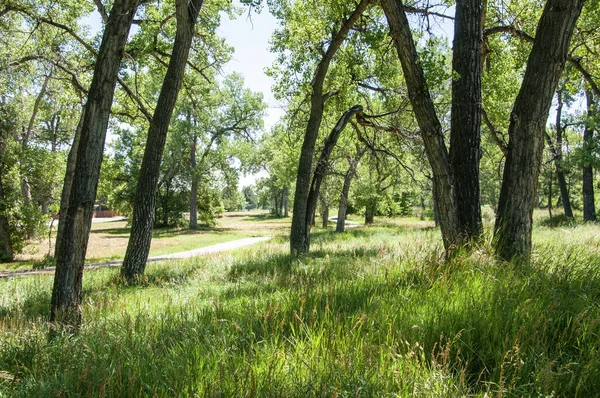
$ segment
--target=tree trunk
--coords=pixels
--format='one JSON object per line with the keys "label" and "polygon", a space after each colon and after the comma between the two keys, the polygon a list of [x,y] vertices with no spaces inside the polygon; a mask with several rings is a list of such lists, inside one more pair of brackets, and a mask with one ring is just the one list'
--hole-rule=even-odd
{"label": "tree trunk", "polygon": [[584,142],[584,161],[582,173],[583,173],[583,217],[584,221],[596,221],[593,171],[591,159],[594,142],[594,125],[590,121],[594,120],[596,112],[594,97],[592,91],[586,91],[587,107],[587,116],[588,122],[585,127],[583,138]]}
{"label": "tree trunk", "polygon": [[505,164],[495,228],[495,249],[498,256],[505,260],[520,259],[526,263],[531,259],[532,217],[534,207],[544,139],[544,133],[552,98],[565,62],[572,34],[583,5],[583,0],[548,0],[540,20],[532,50],[529,57],[522,85],[511,113],[509,128],[509,151]]}
{"label": "tree trunk", "polygon": [[168,129],[184,75],[188,57],[193,37],[195,24],[204,0],[193,0],[189,2],[185,0],[176,0],[176,7],[177,29],[172,53],[150,126],[135,197],[131,231],[130,238],[121,270],[121,275],[129,281],[134,281],[144,273],[151,243],[158,185],[159,172]]}
{"label": "tree trunk", "polygon": [[365,208],[365,224],[373,224],[374,220],[374,218],[377,202],[372,200],[369,200]]}
{"label": "tree trunk", "polygon": [[[329,157],[335,146],[341,133],[353,116],[363,110],[362,106],[356,104],[342,115],[324,142],[324,146],[316,166],[313,176],[307,201],[307,215],[312,221],[316,210],[321,185],[329,166]],[[312,224],[307,222],[307,228],[305,232],[306,236],[305,239],[307,250],[308,251],[310,244],[310,225]]]}
{"label": "tree trunk", "polygon": [[358,163],[357,159],[348,158],[349,168],[345,174],[344,183],[342,189],[338,211],[336,226],[336,232],[339,233],[344,232],[345,228],[345,222],[346,218],[348,197],[352,179],[353,179]]}
{"label": "tree trunk", "polygon": [[361,0],[348,19],[344,20],[340,28],[333,36],[330,44],[317,66],[313,80],[311,84],[312,88],[310,114],[306,129],[300,156],[296,183],[290,240],[290,250],[292,255],[307,253],[309,249],[309,236],[306,231],[310,231],[310,221],[311,216],[307,209],[311,180],[313,154],[324,110],[324,102],[327,98],[323,94],[323,87],[330,63],[352,27],[369,5],[372,0]]}
{"label": "tree trunk", "polygon": [[442,128],[435,111],[434,105],[429,93],[422,68],[419,63],[415,45],[410,27],[401,0],[382,0],[381,3],[390,27],[390,33],[398,54],[407,86],[409,96],[421,133],[427,157],[432,169],[435,200],[437,206],[444,247],[448,253],[461,243],[461,238],[459,232],[456,199],[453,173],[444,139]]}
{"label": "tree trunk", "polygon": [[549,217],[552,218],[553,216],[552,212],[553,208],[552,198],[553,196],[553,172],[551,167],[550,170],[550,175],[549,182],[548,197],[547,204],[549,213]]}
{"label": "tree trunk", "polygon": [[284,212],[283,216],[286,218],[289,217],[289,190],[287,186],[283,188],[283,204]]}
{"label": "tree trunk", "polygon": [[323,197],[324,196],[320,196],[320,199],[322,211],[322,228],[325,229],[328,227],[329,209],[329,207]]}
{"label": "tree trunk", "polygon": [[133,17],[139,0],[116,0],[106,26],[94,69],[94,73],[83,115],[80,141],[76,157],[76,165],[66,213],[62,220],[63,228],[57,239],[63,241],[57,246],[56,267],[52,296],[50,320],[77,327],[81,324],[81,292],[84,263],[102,159],[108,121],[121,59]]}
{"label": "tree trunk", "polygon": [[[191,140],[190,157],[191,185],[190,196],[190,213],[189,228],[194,230],[198,229],[198,178],[196,169],[197,165],[196,153],[197,149],[197,142],[198,138],[195,131],[191,132],[192,138]],[[188,125],[191,131],[191,116],[188,112]]]}
{"label": "tree trunk", "polygon": [[552,141],[548,134],[545,134],[553,154],[557,177],[559,185],[560,196],[563,207],[564,213],[567,218],[573,219],[573,215],[566,178],[563,168],[563,161],[562,163],[563,153],[562,149],[563,141],[562,114],[563,103],[562,96],[562,91],[558,90],[557,93],[558,104],[556,118],[556,145],[553,145]]}
{"label": "tree trunk", "polygon": [[[3,180],[5,176],[5,163],[2,157],[6,150],[4,146],[3,137],[0,137],[0,262],[8,262],[12,261],[14,257],[12,241],[10,233],[9,218],[8,220],[6,205],[4,198],[5,193],[3,188],[4,182]],[[1,135],[4,132],[0,132]]]}
{"label": "tree trunk", "polygon": [[[69,203],[69,201],[77,160],[77,156],[85,112],[85,108],[84,108],[76,129],[72,145],[68,155],[62,191],[58,216],[58,220],[57,237],[63,236],[64,232],[65,219]],[[56,239],[55,246],[55,258],[58,258],[59,253],[62,249],[60,248],[62,239]]]}
{"label": "tree trunk", "polygon": [[456,2],[456,11],[455,16],[452,69],[453,73],[452,88],[451,127],[449,155],[453,172],[456,198],[458,229],[463,241],[477,240],[483,231],[481,212],[479,177],[479,166],[481,155],[481,92],[482,8],[481,0],[464,0]]}

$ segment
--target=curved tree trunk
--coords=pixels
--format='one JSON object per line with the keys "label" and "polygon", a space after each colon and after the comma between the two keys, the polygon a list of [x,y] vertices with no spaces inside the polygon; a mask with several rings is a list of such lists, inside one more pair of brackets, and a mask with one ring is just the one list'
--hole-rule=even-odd
{"label": "curved tree trunk", "polygon": [[330,44],[317,66],[312,83],[311,104],[309,120],[306,129],[300,156],[296,183],[290,240],[290,250],[292,255],[307,253],[309,249],[309,236],[311,215],[308,209],[308,199],[311,181],[312,164],[314,149],[322,119],[326,97],[323,93],[323,86],[331,61],[352,27],[370,4],[372,0],[361,0],[351,15],[342,24],[340,28],[333,36]]}
{"label": "curved tree trunk", "polygon": [[[593,168],[590,160],[585,160],[582,171],[583,175],[583,217],[584,221],[596,221],[594,190]],[[583,138],[585,154],[586,159],[590,158],[593,144],[594,127],[588,122],[585,127]],[[592,120],[595,116],[596,111],[593,93],[590,91],[586,91],[587,107],[587,116],[588,120]]]}
{"label": "curved tree trunk", "polygon": [[150,126],[135,197],[131,231],[128,245],[121,270],[121,275],[129,281],[134,281],[144,273],[151,243],[158,185],[159,172],[168,129],[184,75],[193,36],[195,24],[204,0],[176,0],[177,29],[172,53]]}
{"label": "curved tree trunk", "polygon": [[81,312],[80,307],[83,269],[102,158],[108,122],[121,59],[132,21],[138,4],[138,0],[116,0],[112,8],[95,64],[94,73],[83,115],[80,141],[77,152],[73,184],[69,197],[69,202],[63,221],[62,234],[56,238],[62,242],[57,248],[56,267],[51,304],[51,320],[77,327],[81,322]]}
{"label": "curved tree trunk", "polygon": [[328,221],[329,215],[329,207],[323,196],[320,196],[321,207],[322,211],[322,228],[327,229],[329,220]]}
{"label": "curved tree trunk", "polygon": [[336,226],[336,232],[340,233],[345,231],[345,222],[347,214],[347,206],[349,191],[351,184],[351,182],[355,174],[359,159],[364,151],[361,153],[359,152],[357,159],[348,158],[349,168],[346,173],[344,179],[344,183],[342,189],[338,211]]}
{"label": "curved tree trunk", "polygon": [[583,0],[548,0],[537,28],[536,37],[528,61],[522,84],[511,114],[509,129],[509,150],[505,164],[495,228],[495,249],[498,256],[506,260],[519,259],[528,264],[531,255],[532,217],[543,148],[545,127],[554,92],[564,66],[572,34],[583,5]]}
{"label": "curved tree trunk", "polygon": [[453,172],[445,143],[441,125],[435,111],[434,105],[429,93],[422,68],[419,63],[416,48],[402,2],[398,0],[382,0],[381,3],[390,27],[390,33],[398,54],[407,86],[410,100],[420,129],[427,157],[432,169],[435,200],[437,206],[441,231],[445,250],[449,252],[461,243],[459,229]]}
{"label": "curved tree trunk", "polygon": [[[325,140],[323,149],[316,166],[313,176],[307,201],[307,215],[313,219],[316,209],[321,185],[329,166],[329,157],[335,146],[341,133],[353,116],[363,110],[362,106],[356,104],[342,115],[328,136]],[[310,243],[310,227],[311,223],[307,223],[306,238],[307,250]]]}
{"label": "curved tree trunk", "polygon": [[481,0],[465,0],[456,2],[455,22],[452,67],[453,74],[452,87],[451,128],[449,156],[453,171],[456,198],[458,229],[462,240],[467,241],[473,239],[477,240],[483,231],[481,212],[479,176],[479,166],[481,155],[481,108],[482,98],[481,94],[482,10]]}

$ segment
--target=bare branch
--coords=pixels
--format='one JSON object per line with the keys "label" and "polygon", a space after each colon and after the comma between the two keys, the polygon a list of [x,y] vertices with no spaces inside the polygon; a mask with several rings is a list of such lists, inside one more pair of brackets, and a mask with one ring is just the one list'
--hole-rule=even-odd
{"label": "bare branch", "polygon": [[482,119],[488,128],[490,132],[490,136],[494,142],[499,148],[505,156],[508,156],[508,148],[503,136],[495,127],[491,122],[485,110],[482,107],[481,111]]}

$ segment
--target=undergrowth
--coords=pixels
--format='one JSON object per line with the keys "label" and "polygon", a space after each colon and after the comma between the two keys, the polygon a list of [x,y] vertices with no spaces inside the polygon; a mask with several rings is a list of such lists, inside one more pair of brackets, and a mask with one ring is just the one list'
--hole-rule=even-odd
{"label": "undergrowth", "polygon": [[312,254],[295,260],[288,255],[288,242],[272,242],[237,252],[170,263],[150,264],[142,284],[126,287],[118,280],[118,270],[109,269],[87,272],[84,280],[83,327],[76,335],[65,334],[49,339],[48,317],[52,278],[44,275],[0,281],[0,396],[340,396],[510,396],[592,396],[600,390],[600,291],[598,227],[590,224],[570,231],[543,229],[536,231],[536,250],[531,267],[520,268],[495,261],[487,244],[445,262],[440,256],[441,248],[437,231],[388,225],[347,231],[342,234],[321,231],[312,238]]}

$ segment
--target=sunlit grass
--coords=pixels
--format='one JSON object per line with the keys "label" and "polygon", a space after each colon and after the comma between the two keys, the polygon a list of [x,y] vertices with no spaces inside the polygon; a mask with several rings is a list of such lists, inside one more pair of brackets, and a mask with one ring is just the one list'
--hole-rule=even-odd
{"label": "sunlit grass", "polygon": [[598,246],[591,245],[600,228],[591,224],[566,230],[538,228],[535,235],[535,257],[531,268],[520,268],[494,261],[488,244],[444,263],[438,230],[418,227],[411,223],[387,221],[376,226],[349,230],[342,234],[318,230],[311,239],[312,254],[298,260],[288,257],[289,243],[282,238],[235,252],[169,263],[150,264],[141,285],[125,287],[118,282],[118,270],[104,269],[84,274],[84,325],[77,335],[64,334],[49,341],[47,320],[52,277],[40,276],[0,281],[0,394],[15,396],[380,396],[580,396],[592,396],[600,390],[600,284]]}

